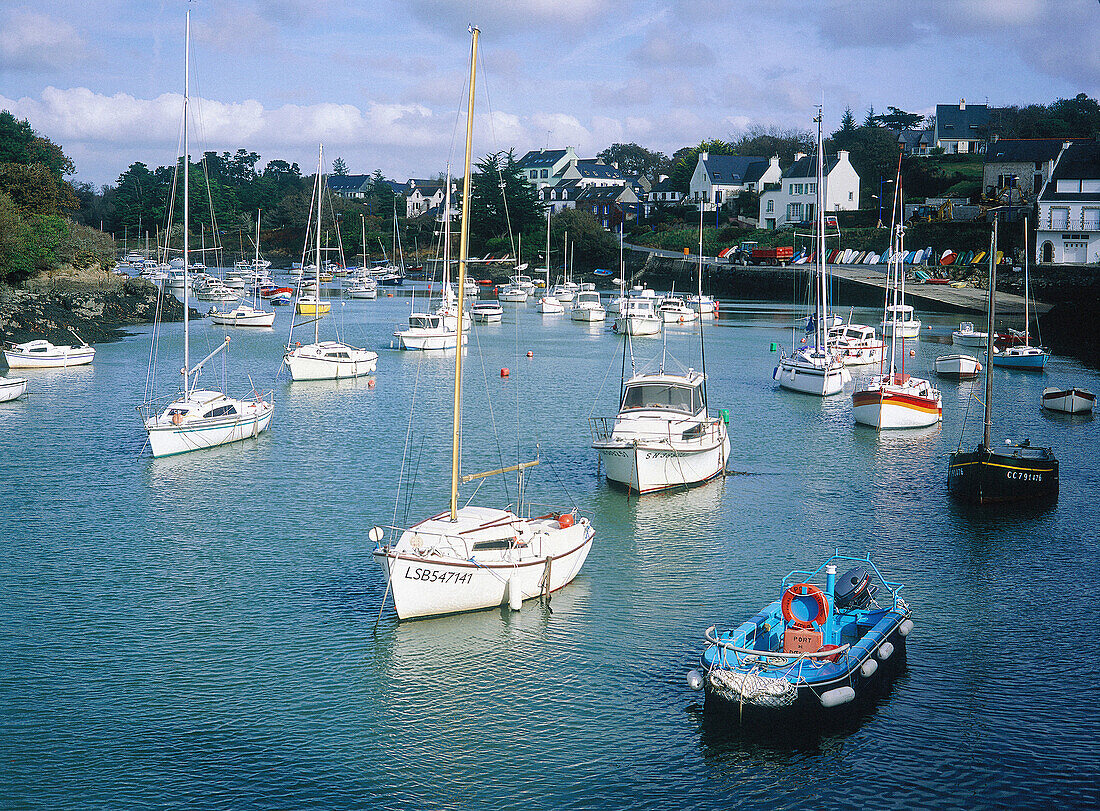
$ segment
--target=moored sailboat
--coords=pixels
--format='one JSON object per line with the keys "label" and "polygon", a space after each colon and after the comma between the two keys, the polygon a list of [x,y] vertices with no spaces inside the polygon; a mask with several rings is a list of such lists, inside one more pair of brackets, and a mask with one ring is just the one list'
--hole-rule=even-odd
{"label": "moored sailboat", "polygon": [[[571,512],[554,512],[528,519],[511,510],[458,505],[458,484],[491,475],[523,470],[538,463],[528,462],[460,478],[462,352],[456,352],[452,426],[450,508],[401,531],[395,542],[383,543],[384,531],[376,527],[369,535],[379,545],[372,555],[384,574],[399,620],[478,610],[507,604],[518,609],[523,600],[554,592],[573,581],[588,556],[595,533],[588,519]],[[461,332],[468,249],[472,132],[478,28],[472,27],[472,37],[462,217],[460,237],[457,315]]]}

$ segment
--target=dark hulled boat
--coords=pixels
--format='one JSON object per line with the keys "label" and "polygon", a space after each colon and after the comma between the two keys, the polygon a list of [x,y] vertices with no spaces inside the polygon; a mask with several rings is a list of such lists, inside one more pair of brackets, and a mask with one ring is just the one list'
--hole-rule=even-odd
{"label": "dark hulled boat", "polygon": [[[948,476],[948,493],[960,501],[975,504],[1018,502],[1051,502],[1057,499],[1059,487],[1059,468],[1057,459],[1050,448],[1032,447],[1028,440],[1018,443],[1007,441],[1003,450],[995,450],[991,443],[992,423],[992,342],[987,340],[984,435],[982,440],[974,451],[964,451],[961,447],[950,456]],[[996,265],[990,261],[987,335],[994,336]],[[994,221],[991,258],[997,254],[996,221]],[[1025,251],[1026,247],[1026,224],[1025,220]]]}

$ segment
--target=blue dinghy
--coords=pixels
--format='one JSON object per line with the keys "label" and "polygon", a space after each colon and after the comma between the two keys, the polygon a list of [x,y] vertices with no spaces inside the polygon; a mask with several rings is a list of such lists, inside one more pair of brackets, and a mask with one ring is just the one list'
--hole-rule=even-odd
{"label": "blue dinghy", "polygon": [[[902,584],[886,581],[868,555],[862,558],[847,556],[838,551],[815,571],[793,571],[782,580],[781,597],[735,629],[718,633],[713,625],[705,633],[707,646],[701,658],[703,672],[692,670],[687,677],[692,689],[705,689],[707,700],[736,709],[742,718],[804,711],[818,713],[842,708],[868,689],[870,683],[892,656],[896,662],[905,658],[905,640],[913,628],[910,608],[898,595]],[[838,567],[847,570],[838,576]]]}

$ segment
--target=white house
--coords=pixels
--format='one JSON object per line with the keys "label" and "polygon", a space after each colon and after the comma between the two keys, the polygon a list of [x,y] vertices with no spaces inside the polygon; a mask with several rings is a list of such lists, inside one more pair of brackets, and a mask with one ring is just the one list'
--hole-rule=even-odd
{"label": "white house", "polygon": [[[778,188],[766,188],[761,195],[759,221],[765,229],[774,229],[789,224],[814,221],[817,192],[817,157],[798,153],[794,162],[782,174]],[[825,207],[827,211],[855,210],[859,207],[860,179],[850,162],[848,150],[840,150],[834,157],[825,157]]]}
{"label": "white house", "polygon": [[[411,218],[420,216],[432,209],[441,207],[445,199],[445,181],[437,180],[410,179],[406,185],[406,217]],[[452,179],[451,186],[452,207],[458,198],[457,183]]]}
{"label": "white house", "polygon": [[756,156],[744,156],[710,155],[707,151],[698,154],[696,167],[689,183],[689,197],[693,203],[702,202],[705,210],[713,210],[745,190],[759,191],[765,184],[779,182],[781,174],[778,156],[770,160]]}
{"label": "white house", "polygon": [[1039,219],[1036,237],[1036,257],[1039,262],[1062,264],[1100,264],[1100,142],[1065,142],[1056,160],[1050,179],[1045,183],[1038,200]]}
{"label": "white house", "polygon": [[571,146],[566,148],[553,150],[547,149],[533,150],[528,152],[518,161],[517,165],[525,179],[538,188],[555,183],[555,177],[559,175],[570,165],[577,163],[578,158]]}
{"label": "white house", "polygon": [[575,180],[566,182],[553,186],[544,186],[537,190],[544,209],[548,208],[555,215],[562,211],[576,207],[576,201],[585,188]]}
{"label": "white house", "polygon": [[568,164],[556,175],[551,180],[553,185],[560,185],[567,182],[575,181],[580,185],[586,187],[627,186],[627,178],[616,166],[604,163],[601,159],[580,159]]}

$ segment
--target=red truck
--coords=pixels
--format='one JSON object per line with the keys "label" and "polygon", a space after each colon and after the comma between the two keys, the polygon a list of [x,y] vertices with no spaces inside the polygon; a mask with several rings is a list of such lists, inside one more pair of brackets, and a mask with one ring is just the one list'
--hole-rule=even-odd
{"label": "red truck", "polygon": [[743,243],[738,253],[738,258],[742,265],[749,264],[758,265],[762,264],[773,265],[787,265],[794,257],[794,247],[788,246],[769,248],[762,248],[756,247],[756,243]]}

